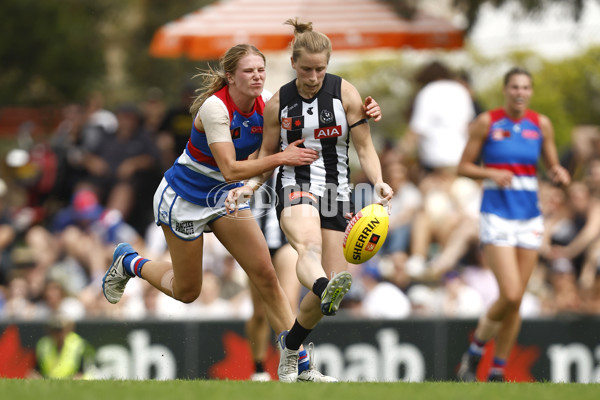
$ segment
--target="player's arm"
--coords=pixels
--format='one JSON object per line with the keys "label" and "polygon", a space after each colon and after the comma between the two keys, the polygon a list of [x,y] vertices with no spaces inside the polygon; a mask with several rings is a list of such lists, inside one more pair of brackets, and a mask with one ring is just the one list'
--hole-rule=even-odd
{"label": "player's arm", "polygon": [[499,187],[509,187],[512,181],[513,173],[507,170],[488,168],[477,164],[483,145],[486,140],[491,120],[490,113],[486,112],[476,118],[474,122],[469,125],[469,137],[465,147],[460,161],[458,167],[458,174],[474,179],[492,179]]}
{"label": "player's arm", "polygon": [[222,106],[216,103],[206,103],[201,107],[197,117],[195,123],[198,129],[202,128],[206,134],[210,149],[219,169],[227,182],[231,182],[243,180],[272,170],[280,165],[303,165],[312,162],[316,157],[313,151],[295,147],[286,153],[275,153],[263,158],[243,160],[237,160],[235,149],[231,138],[229,117],[227,112]]}
{"label": "player's arm", "polygon": [[[261,146],[256,157],[259,159],[269,157],[280,152],[281,145],[280,144],[279,101],[279,91],[273,95],[266,104],[263,115],[263,136]],[[259,188],[273,173],[273,168],[258,175],[251,178],[246,184],[251,187],[253,191]]]}
{"label": "player's arm", "polygon": [[568,185],[570,182],[570,176],[567,170],[560,165],[558,154],[554,140],[554,130],[551,121],[544,115],[540,115],[539,118],[540,127],[543,135],[542,150],[542,156],[549,175],[553,182],[557,184]]}
{"label": "player's arm", "polygon": [[361,96],[354,86],[345,80],[342,80],[342,102],[346,112],[346,116],[350,129],[350,135],[358,156],[361,167],[370,182],[374,185],[376,193],[385,203],[393,197],[393,190],[383,181],[380,160],[372,141],[369,125],[366,120],[368,117],[363,106]]}

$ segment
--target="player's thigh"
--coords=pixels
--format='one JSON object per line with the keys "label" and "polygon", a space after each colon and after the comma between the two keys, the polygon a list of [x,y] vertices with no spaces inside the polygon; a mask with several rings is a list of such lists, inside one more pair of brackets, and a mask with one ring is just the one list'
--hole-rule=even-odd
{"label": "player's thigh", "polygon": [[308,247],[321,247],[322,239],[321,240],[320,218],[318,210],[315,206],[308,204],[299,204],[284,208],[280,215],[280,222],[281,228],[292,247],[298,251],[304,250]]}
{"label": "player's thigh", "polygon": [[539,256],[539,251],[535,249],[517,248],[517,257],[518,261],[522,287],[523,291],[525,290],[528,282],[534,270],[538,264]]}
{"label": "player's thigh", "polygon": [[169,227],[161,224],[167,244],[171,258],[173,267],[174,285],[178,290],[195,291],[199,294],[202,284],[203,235],[193,240],[184,240],[176,236]]}
{"label": "player's thigh", "polygon": [[227,216],[217,219],[210,225],[215,235],[224,246],[246,272],[251,280],[257,286],[265,282],[256,279],[277,279],[271,262],[269,250],[264,236],[249,209],[239,211],[236,217]]}
{"label": "player's thigh", "polygon": [[486,265],[490,267],[496,278],[501,296],[510,301],[517,301],[522,295],[522,279],[517,258],[517,250],[515,247],[486,244],[483,250],[484,258]]}

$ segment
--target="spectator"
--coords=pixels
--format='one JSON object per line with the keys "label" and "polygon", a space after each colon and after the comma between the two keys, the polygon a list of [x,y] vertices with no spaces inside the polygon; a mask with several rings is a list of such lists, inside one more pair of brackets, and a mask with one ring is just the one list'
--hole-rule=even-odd
{"label": "spectator", "polygon": [[89,128],[89,134],[86,134],[86,142],[93,147],[103,140],[103,133],[110,135],[114,134],[118,127],[118,120],[114,113],[104,108],[104,95],[100,92],[96,91],[89,94],[86,103],[86,128]]}
{"label": "spectator", "polygon": [[4,285],[7,284],[14,268],[14,264],[11,255],[17,235],[11,215],[11,211],[7,202],[7,194],[8,188],[4,180],[0,178],[0,285]]}
{"label": "spectator", "polygon": [[362,284],[365,291],[362,301],[361,314],[365,318],[384,319],[403,319],[409,317],[411,310],[411,304],[409,299],[398,287],[391,283],[384,280],[376,264],[369,261],[363,265],[362,276]]}
{"label": "spectator", "polygon": [[36,368],[30,375],[31,377],[55,379],[89,379],[93,378],[95,350],[89,343],[74,331],[74,322],[62,316],[54,316],[49,321],[47,327],[47,335],[41,338],[36,345]]}
{"label": "spectator", "polygon": [[417,186],[408,179],[407,170],[399,158],[389,158],[387,163],[382,163],[382,168],[384,179],[390,185],[394,192],[394,195],[390,201],[390,207],[391,211],[389,223],[389,231],[386,240],[379,251],[381,255],[400,253],[408,253],[409,249],[411,226],[416,212],[420,209],[422,202],[422,196]]}
{"label": "spectator", "polygon": [[471,96],[474,110],[476,116],[480,114],[485,111],[483,106],[475,94],[471,82],[471,77],[468,71],[464,70],[460,70],[457,74],[456,79],[461,84],[467,89]]}
{"label": "spectator", "polygon": [[417,147],[418,160],[422,170],[421,176],[434,171],[445,171],[454,174],[466,143],[468,126],[475,116],[471,94],[463,85],[455,80],[452,73],[448,67],[439,61],[434,61],[423,68],[415,78],[420,88],[414,100],[410,117],[409,128],[403,140],[403,147],[409,151]]}
{"label": "spectator", "polygon": [[186,84],[181,90],[179,98],[177,103],[168,109],[159,128],[159,135],[157,139],[157,144],[161,154],[161,159],[164,170],[168,169],[173,163],[176,157],[185,150],[192,128],[193,119],[190,118],[190,107],[195,96],[195,90],[192,85]]}
{"label": "spectator", "polygon": [[36,317],[42,319],[47,319],[54,315],[58,315],[59,314],[71,320],[79,320],[85,318],[85,309],[82,303],[76,298],[68,293],[67,292],[63,284],[57,279],[49,279],[46,283],[41,301],[38,302],[36,309]]}
{"label": "spectator", "polygon": [[64,205],[69,202],[77,186],[89,180],[89,172],[87,168],[87,157],[96,150],[107,134],[101,124],[88,124],[86,110],[82,104],[72,103],[63,108],[63,118],[51,137],[50,144],[57,157],[58,166],[57,181],[53,191],[58,200]]}
{"label": "spectator", "polygon": [[2,319],[7,320],[30,320],[35,318],[36,314],[35,304],[29,299],[31,299],[28,281],[21,277],[15,277],[9,282],[3,308]]}
{"label": "spectator", "polygon": [[590,163],[594,158],[600,156],[600,127],[593,125],[576,125],[571,132],[571,146],[561,155],[561,163],[572,175],[574,180],[581,180],[586,178],[586,174]]}
{"label": "spectator", "polygon": [[442,315],[447,318],[477,318],[484,310],[484,305],[483,300],[479,293],[473,288],[467,285],[463,280],[458,271],[454,270],[450,270],[444,275],[443,284],[438,290],[438,305],[440,310],[442,310]]}
{"label": "spectator", "polygon": [[118,210],[126,221],[130,224],[142,235],[149,224],[153,221],[151,203],[144,200],[151,196],[152,189],[160,179],[160,173],[158,165],[158,153],[155,145],[149,134],[142,129],[142,122],[141,115],[136,106],[126,105],[117,109],[116,114],[119,124],[115,135],[110,136],[100,144],[94,155],[89,157],[88,165],[93,176],[93,180],[101,195],[101,200],[108,208]]}

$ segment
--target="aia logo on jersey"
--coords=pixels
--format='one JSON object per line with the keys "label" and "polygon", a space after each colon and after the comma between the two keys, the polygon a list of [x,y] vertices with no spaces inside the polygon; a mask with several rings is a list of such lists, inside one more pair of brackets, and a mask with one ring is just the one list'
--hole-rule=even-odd
{"label": "aia logo on jersey", "polygon": [[365,247],[366,252],[367,251],[373,251],[375,248],[380,239],[380,235],[373,234]]}
{"label": "aia logo on jersey", "polygon": [[324,139],[333,137],[337,137],[342,135],[342,129],[340,125],[332,127],[330,127],[318,128],[314,130],[314,138],[317,139]]}
{"label": "aia logo on jersey", "polygon": [[539,132],[535,130],[534,130],[527,129],[523,130],[521,134],[523,138],[528,139],[539,139],[540,137],[540,136]]}
{"label": "aia logo on jersey", "polygon": [[282,118],[281,127],[285,130],[294,130],[303,129],[304,127],[304,116],[300,116],[298,117],[290,117]]}
{"label": "aia logo on jersey", "polygon": [[500,128],[498,128],[493,130],[491,136],[492,140],[496,140],[497,141],[502,140],[506,138],[510,138],[511,134],[510,131],[507,131]]}
{"label": "aia logo on jersey", "polygon": [[262,134],[263,132],[263,127],[261,126],[252,126],[250,132],[252,134]]}
{"label": "aia logo on jersey", "polygon": [[235,129],[231,130],[231,136],[233,140],[239,139],[241,136],[241,127],[236,127]]}

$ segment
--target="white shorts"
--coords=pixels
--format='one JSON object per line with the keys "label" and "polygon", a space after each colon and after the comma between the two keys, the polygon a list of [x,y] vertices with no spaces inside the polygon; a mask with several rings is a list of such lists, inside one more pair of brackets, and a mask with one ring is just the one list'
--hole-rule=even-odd
{"label": "white shorts", "polygon": [[[169,185],[164,177],[154,194],[153,204],[155,223],[158,225],[163,224],[167,225],[178,238],[185,240],[194,240],[201,236],[203,232],[210,232],[209,223],[227,214],[225,207],[205,207],[189,202],[178,195]],[[247,202],[239,206],[239,210],[249,209],[249,203]]]}
{"label": "white shorts", "polygon": [[526,220],[513,220],[505,219],[493,214],[487,213],[481,213],[480,218],[480,241],[482,245],[489,244],[498,246],[517,247],[536,250],[539,249],[542,243],[544,228],[543,217],[541,216]]}

